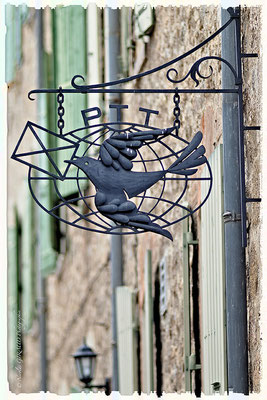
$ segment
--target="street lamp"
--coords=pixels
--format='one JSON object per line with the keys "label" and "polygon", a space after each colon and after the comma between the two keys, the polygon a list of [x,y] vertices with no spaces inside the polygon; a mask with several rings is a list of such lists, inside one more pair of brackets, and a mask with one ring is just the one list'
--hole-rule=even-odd
{"label": "street lamp", "polygon": [[106,377],[105,384],[101,385],[92,385],[90,384],[94,377],[96,363],[96,359],[97,355],[90,347],[88,347],[84,337],[83,343],[77,350],[73,355],[77,372],[78,377],[80,381],[84,383],[84,387],[89,389],[94,388],[105,388],[105,394],[108,395],[110,394],[110,379]]}

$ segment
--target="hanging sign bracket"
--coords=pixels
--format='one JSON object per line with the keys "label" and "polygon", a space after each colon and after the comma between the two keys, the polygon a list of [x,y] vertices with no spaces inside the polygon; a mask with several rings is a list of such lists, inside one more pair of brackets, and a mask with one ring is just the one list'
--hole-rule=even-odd
{"label": "hanging sign bracket", "polygon": [[[29,166],[29,185],[32,196],[42,209],[56,218],[78,228],[109,234],[130,234],[150,231],[172,239],[169,227],[197,211],[206,201],[210,193],[212,185],[212,173],[205,155],[205,147],[201,144],[202,134],[199,130],[189,142],[180,136],[180,94],[224,94],[233,93],[237,95],[240,127],[239,150],[241,187],[241,216],[243,245],[246,246],[246,202],[254,200],[245,198],[244,150],[243,131],[256,129],[260,127],[246,127],[243,123],[243,109],[241,59],[245,57],[257,57],[257,55],[241,53],[240,46],[240,8],[228,8],[229,20],[219,29],[209,37],[189,51],[164,64],[150,70],[125,78],[114,81],[90,85],[79,83],[85,79],[79,75],[75,75],[71,81],[72,88],[36,89],[29,92],[28,96],[30,100],[34,100],[34,94],[57,94],[58,110],[58,134],[28,121],[11,158]],[[139,112],[145,112],[145,121],[143,125],[137,123],[122,121],[121,113],[128,105],[115,104],[109,106],[117,109],[117,120],[113,122],[95,124],[95,119],[101,117],[101,110],[97,107],[81,110],[84,126],[68,132],[63,132],[65,127],[64,116],[64,96],[74,93],[85,94],[99,93],[172,94],[174,106],[173,111],[174,119],[173,126],[163,129],[150,125],[150,118],[152,114],[158,115],[159,111],[140,107]],[[178,70],[173,66],[202,48],[226,29],[232,23],[236,23],[237,41],[237,69],[220,56],[206,56],[195,61],[185,76],[178,80]],[[202,64],[208,62],[221,62],[233,73],[235,88],[216,88],[208,89],[198,88],[200,81],[209,79],[213,74],[213,67],[209,66],[209,75],[204,75],[200,70]],[[190,181],[199,181],[203,179],[209,181],[208,191],[202,203],[193,210],[181,205]],[[49,209],[37,195],[33,183],[36,179],[52,181],[57,204]],[[154,75],[165,71],[166,87],[156,88],[124,88],[123,85],[149,75]],[[60,192],[60,182],[72,180],[77,184],[77,198],[68,200]],[[25,136],[32,134],[41,149],[31,152],[21,152],[20,148]],[[75,216],[71,221],[64,220],[59,216],[58,209],[66,206]],[[58,164],[59,156],[53,157],[67,150],[72,152],[71,156],[66,160],[63,170]],[[81,181],[90,181],[94,188],[94,193],[86,196],[81,187]],[[184,183],[180,193],[170,196],[170,187],[175,181]],[[59,147],[50,148],[43,139],[48,136],[54,138]],[[204,179],[197,176],[198,167],[207,165],[207,175]],[[195,88],[183,88],[180,84],[190,79],[195,83]],[[85,205],[87,212],[81,213],[73,204],[80,201]],[[39,161],[41,156],[45,156],[48,167],[44,168]],[[185,211],[183,216],[173,212],[176,208]],[[162,155],[158,154],[159,145],[162,150]],[[117,227],[123,227],[124,231],[118,231]],[[98,155],[92,158],[93,153]]]}

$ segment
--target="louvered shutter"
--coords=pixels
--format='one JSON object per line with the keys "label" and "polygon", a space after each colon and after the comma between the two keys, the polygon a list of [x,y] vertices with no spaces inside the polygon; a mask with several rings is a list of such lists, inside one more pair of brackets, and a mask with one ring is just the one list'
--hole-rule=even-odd
{"label": "louvered shutter", "polygon": [[[189,218],[185,218],[182,222],[183,226],[183,286],[184,308],[184,316],[183,320],[184,330],[184,362],[185,384],[185,388],[186,392],[192,392],[192,371],[200,369],[201,365],[196,363],[196,354],[191,353],[191,296],[190,261],[190,253],[189,248],[190,246],[198,244],[198,240],[193,240],[193,234],[190,229]],[[186,216],[188,213],[189,204],[187,202],[182,205],[187,208],[183,210],[183,216]]]}
{"label": "louvered shutter", "polygon": [[143,384],[142,391],[148,394],[154,390],[153,360],[153,308],[152,285],[152,259],[151,250],[147,250],[146,254],[145,263],[145,272],[144,276],[145,290],[145,297],[143,315],[143,341],[142,345],[143,349]]}
{"label": "louvered shutter", "polygon": [[[80,6],[59,6],[55,8],[53,21],[54,29],[54,52],[55,83],[56,87],[62,86],[62,88],[71,88],[70,81],[74,75],[82,75],[86,79],[86,68],[87,70],[86,56],[87,52],[86,47],[86,18],[85,9]],[[83,94],[65,94],[63,105],[65,109],[64,119],[65,125],[63,134],[75,129],[81,128],[84,124],[81,111],[87,108],[87,97]],[[78,192],[77,183],[73,180],[67,180],[63,182],[59,182],[58,186],[62,196],[66,197],[74,193]],[[70,159],[73,153],[73,149],[58,152],[58,164],[62,172],[66,169],[66,164],[64,161]],[[68,175],[77,176],[77,167],[71,167]],[[81,144],[79,150],[80,157],[86,149],[85,145]],[[80,180],[81,190],[86,186],[87,180]],[[77,136],[85,134],[82,130],[81,133],[77,132]],[[57,123],[55,120],[55,128],[57,132]]]}
{"label": "louvered shutter", "polygon": [[[209,159],[210,165],[213,172],[213,187],[209,199],[203,206],[201,210],[201,275],[202,297],[202,320],[203,376],[203,390],[206,395],[209,395],[219,390],[221,395],[227,390],[226,373],[226,329],[225,306],[225,275],[224,252],[224,230],[222,214],[223,214],[223,182],[222,145],[219,145],[214,151]],[[201,195],[203,200],[208,188],[209,181],[201,181]],[[203,169],[202,177],[208,177],[207,169]]]}
{"label": "louvered shutter", "polygon": [[136,295],[130,288],[122,286],[123,287],[117,287],[116,292],[117,331],[118,364],[119,376],[119,391],[121,395],[132,395],[137,389],[138,382],[137,381],[137,339],[135,311]]}

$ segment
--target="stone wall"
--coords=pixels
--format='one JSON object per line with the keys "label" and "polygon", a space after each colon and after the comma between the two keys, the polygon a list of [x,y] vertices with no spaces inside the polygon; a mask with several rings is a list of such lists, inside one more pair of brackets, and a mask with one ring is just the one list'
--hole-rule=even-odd
{"label": "stone wall", "polygon": [[[248,335],[249,357],[249,375],[250,391],[260,392],[260,379],[261,369],[260,354],[261,350],[260,331],[260,315],[261,281],[260,236],[260,203],[247,203],[247,219],[248,245],[246,251],[247,285],[248,313]],[[262,24],[260,7],[252,7],[243,9],[242,40],[244,53],[258,53],[259,59],[245,59],[243,62],[244,86],[244,124],[247,126],[260,126],[262,119],[262,57],[261,32]],[[250,198],[261,198],[261,168],[262,146],[262,135],[261,131],[245,131],[245,138],[246,182],[246,196]]]}
{"label": "stone wall", "polygon": [[[177,224],[171,229],[174,239],[173,243],[150,233],[131,238],[124,238],[124,252],[127,257],[125,283],[131,286],[131,282],[142,282],[145,249],[152,249],[153,277],[163,255],[167,255],[168,297],[168,308],[161,321],[162,336],[163,390],[169,392],[184,390],[183,357],[183,327],[182,254],[182,239],[181,224]],[[190,49],[202,41],[220,26],[220,8],[203,6],[199,8],[189,7],[156,7],[156,22],[153,34],[147,46],[147,59],[142,70],[147,70],[174,58]],[[251,203],[247,205],[248,215],[248,246],[246,252],[248,307],[249,376],[250,391],[259,391],[260,367],[260,337],[259,333],[260,303],[260,232],[259,203]],[[244,95],[244,125],[261,125],[261,58],[260,35],[261,28],[260,7],[251,8],[242,8],[242,52],[247,53],[259,53],[259,59],[245,59],[243,63]],[[218,144],[222,143],[221,94],[201,95],[181,94],[181,121],[180,136],[190,140],[195,132],[200,129],[204,136],[203,140],[208,157]],[[167,127],[172,125],[172,95],[140,95],[137,101],[137,94],[125,96],[124,102],[132,105],[134,121],[138,117],[138,122],[143,123],[144,116],[139,112],[137,104],[152,109],[160,110],[159,116],[152,115],[151,119],[156,126]],[[245,137],[246,177],[247,181],[246,192],[248,197],[260,197],[260,156],[261,133],[257,131],[246,131]],[[139,79],[136,87],[169,87],[163,72]],[[220,55],[220,38],[218,37],[193,55],[195,59],[208,55]],[[190,188],[186,199],[192,208],[199,202],[200,185],[196,184]],[[214,79],[200,84],[199,88],[220,87],[220,67],[216,69],[216,63],[212,63],[214,70]],[[179,80],[187,73],[194,59],[189,58],[177,63]],[[199,238],[201,215],[201,209],[194,217]],[[180,84],[178,88],[191,87],[188,78],[185,84]],[[173,194],[182,188],[173,184]],[[134,261],[130,263],[129,260],[138,260],[138,269],[134,268]],[[139,286],[141,300],[139,306],[142,307],[142,285]],[[203,62],[203,74],[210,72]],[[130,120],[128,111],[126,121]],[[132,104],[136,104],[133,110]]]}
{"label": "stone wall", "polygon": [[[167,310],[161,318],[162,364],[163,385],[162,390],[167,393],[184,392],[184,345],[183,310],[183,251],[183,242],[182,223],[178,223],[170,228],[173,238],[173,242],[158,235],[148,233],[140,235],[135,238],[124,237],[124,253],[127,258],[125,265],[125,284],[132,286],[131,282],[142,281],[144,265],[144,256],[146,249],[152,249],[153,281],[161,259],[165,256],[167,268]],[[157,7],[155,11],[156,22],[154,31],[150,41],[147,46],[147,60],[142,70],[148,70],[169,60],[173,59],[194,47],[219,28],[220,24],[220,14],[216,7],[203,7],[199,8],[189,7]],[[221,100],[220,95],[180,94],[181,124],[179,135],[189,141],[193,138],[194,134],[200,129],[203,133],[203,142],[209,156],[222,137],[221,120]],[[173,95],[164,94],[156,95],[138,95],[134,94],[124,99],[125,103],[131,104],[132,120],[144,123],[144,114],[137,111],[139,106],[161,111],[158,116],[151,116],[151,124],[161,128],[165,128],[173,125]],[[208,54],[220,54],[220,38],[218,37],[206,47],[201,49],[196,54],[189,57],[172,66],[178,70],[178,79],[184,77],[197,59]],[[136,85],[141,88],[172,88],[176,86],[167,81],[165,74],[168,70],[164,70],[157,73],[140,79]],[[195,183],[190,185],[186,195],[183,201],[187,201],[192,209],[199,203],[199,195],[200,185]],[[220,69],[214,65],[214,76],[211,81],[204,82],[200,80],[199,88],[210,88],[214,85],[220,86],[220,74],[216,73]],[[183,185],[173,181],[168,190],[172,193],[177,194],[182,192]],[[196,84],[188,79],[177,87],[182,88],[194,88]],[[141,284],[139,290],[139,308],[141,309],[143,296]],[[130,260],[138,260],[138,266],[137,273]],[[204,64],[202,71],[204,75],[209,73],[208,66]],[[172,214],[182,217],[181,210],[175,209]],[[128,109],[125,113],[125,118],[128,122]],[[129,248],[133,249],[130,258],[128,252]],[[193,219],[200,217],[198,212]],[[196,176],[201,176],[199,171]],[[212,20],[212,24],[207,23]]]}
{"label": "stone wall", "polygon": [[109,252],[109,239],[106,235],[99,240],[98,236],[86,231],[78,232],[74,227],[68,227],[69,248],[59,263],[56,273],[47,278],[47,296],[48,300],[47,309],[48,352],[49,372],[48,380],[49,384],[49,390],[54,393],[67,394],[70,388],[80,385],[76,378],[76,373],[74,367],[74,361],[71,356],[82,343],[83,336],[87,339],[87,343],[98,355],[95,381],[100,383],[104,382],[104,377],[111,377],[111,334],[110,330],[111,314],[111,294]]}
{"label": "stone wall", "polygon": [[[7,115],[8,137],[7,143],[8,181],[7,194],[8,192],[8,200],[7,215],[8,227],[13,227],[15,224],[15,209],[17,209],[19,219],[21,222],[25,208],[25,196],[27,188],[27,167],[21,167],[13,160],[10,157],[25,126],[25,114],[30,121],[36,121],[37,117],[37,102],[29,102],[27,95],[32,88],[37,86],[37,45],[36,36],[35,13],[32,9],[27,20],[23,27],[22,38],[22,65],[18,69],[14,81],[8,85],[7,96]],[[22,380],[18,379],[18,371],[10,369],[8,378],[11,390],[17,393],[21,391],[38,391],[39,371],[38,367],[39,359],[39,342],[38,340],[39,330],[37,321],[35,321],[31,330],[28,334],[23,337]],[[33,149],[31,144],[27,142],[27,150]]]}
{"label": "stone wall", "polygon": [[37,56],[37,42],[35,38],[35,21],[33,12],[29,17],[27,23],[23,25],[22,40],[22,64],[18,69],[14,80],[8,85],[7,98],[7,105],[8,149],[8,221],[10,225],[14,224],[13,216],[14,206],[18,207],[19,214],[22,215],[24,208],[24,204],[21,200],[24,188],[24,182],[26,178],[26,168],[16,168],[17,164],[9,158],[13,152],[19,136],[22,132],[26,123],[25,118],[27,114],[28,120],[32,121],[36,120],[37,112],[37,102],[32,102],[28,100],[27,94],[32,88],[37,86]]}

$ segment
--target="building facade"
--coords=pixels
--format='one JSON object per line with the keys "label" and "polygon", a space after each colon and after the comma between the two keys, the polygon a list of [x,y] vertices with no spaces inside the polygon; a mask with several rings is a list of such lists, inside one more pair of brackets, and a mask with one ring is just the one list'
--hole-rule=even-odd
{"label": "building facade", "polygon": [[[9,250],[8,273],[9,384],[12,392],[37,392],[43,388],[59,395],[78,391],[80,386],[71,356],[82,342],[83,337],[98,354],[95,383],[104,382],[106,376],[114,379],[114,347],[117,351],[118,390],[123,394],[154,391],[158,394],[191,391],[200,394],[224,393],[229,387],[227,380],[227,294],[225,272],[224,219],[224,188],[229,184],[224,179],[223,167],[224,135],[223,99],[221,94],[180,93],[180,137],[189,143],[199,129],[203,134],[203,142],[213,173],[213,187],[209,200],[191,217],[171,226],[172,241],[151,232],[124,236],[122,240],[122,282],[118,288],[112,287],[111,255],[112,249],[110,237],[69,226],[53,218],[37,207],[27,187],[27,167],[8,160],[8,220]],[[27,93],[34,88],[43,87],[68,89],[73,75],[83,75],[88,85],[106,81],[112,56],[116,60],[120,78],[144,72],[169,61],[196,46],[221,27],[221,8],[216,6],[151,7],[141,4],[132,9],[124,7],[111,13],[92,4],[85,9],[79,6],[47,8],[38,13],[34,8],[6,6],[6,79],[8,87],[8,156],[12,153],[27,120],[57,132],[56,95],[37,95],[35,101],[28,101]],[[143,124],[147,114],[139,108],[150,110],[150,125],[160,128],[173,126],[173,94],[124,94],[119,98],[96,94],[64,95],[65,132],[84,126],[81,110],[98,107],[103,111],[99,122],[109,122],[110,103],[128,105],[123,111],[123,120]],[[261,357],[260,352],[260,328],[261,260],[260,256],[261,212],[260,203],[247,203],[247,246],[245,250],[247,329],[248,383],[250,392],[260,392]],[[258,58],[243,58],[244,126],[259,126],[261,122],[261,7],[241,7],[242,53],[258,53]],[[261,131],[245,132],[246,197],[261,198]],[[189,182],[182,207],[170,211],[173,219],[182,218],[184,210],[193,210],[204,200],[207,189],[207,171],[200,166],[196,176],[199,180]],[[198,58],[216,55],[220,58],[223,38],[218,35],[195,53],[175,64],[178,74],[172,79],[181,80]],[[175,88],[175,84],[166,80],[166,69],[126,84],[125,88]],[[213,71],[209,79],[200,79],[199,88],[211,89],[223,85],[221,63],[213,61],[211,71],[206,60],[199,72],[205,78]],[[61,194],[72,203],[73,211],[84,210],[83,205],[74,200],[77,196],[77,187],[67,180],[60,185]],[[50,181],[39,183],[38,194],[49,209],[58,206]],[[183,181],[168,181],[166,191],[175,197],[183,191]],[[120,38],[120,46],[115,55],[110,54],[108,40],[113,35]],[[38,149],[32,137],[25,135],[25,151]],[[61,168],[70,156],[67,149],[56,159]],[[72,218],[71,211],[58,207],[58,215],[62,219]],[[83,183],[81,189],[87,197],[93,194],[93,189],[88,182]],[[195,82],[187,80],[177,85],[179,89],[195,87]],[[112,323],[116,314],[117,341],[113,342]],[[40,165],[49,170],[46,159],[39,159]],[[59,143],[53,138],[47,145],[51,148]],[[155,193],[152,188],[149,193],[151,207]],[[158,210],[163,213],[167,205],[160,203]],[[110,23],[117,17],[117,25]],[[112,297],[117,303],[112,307]]]}

